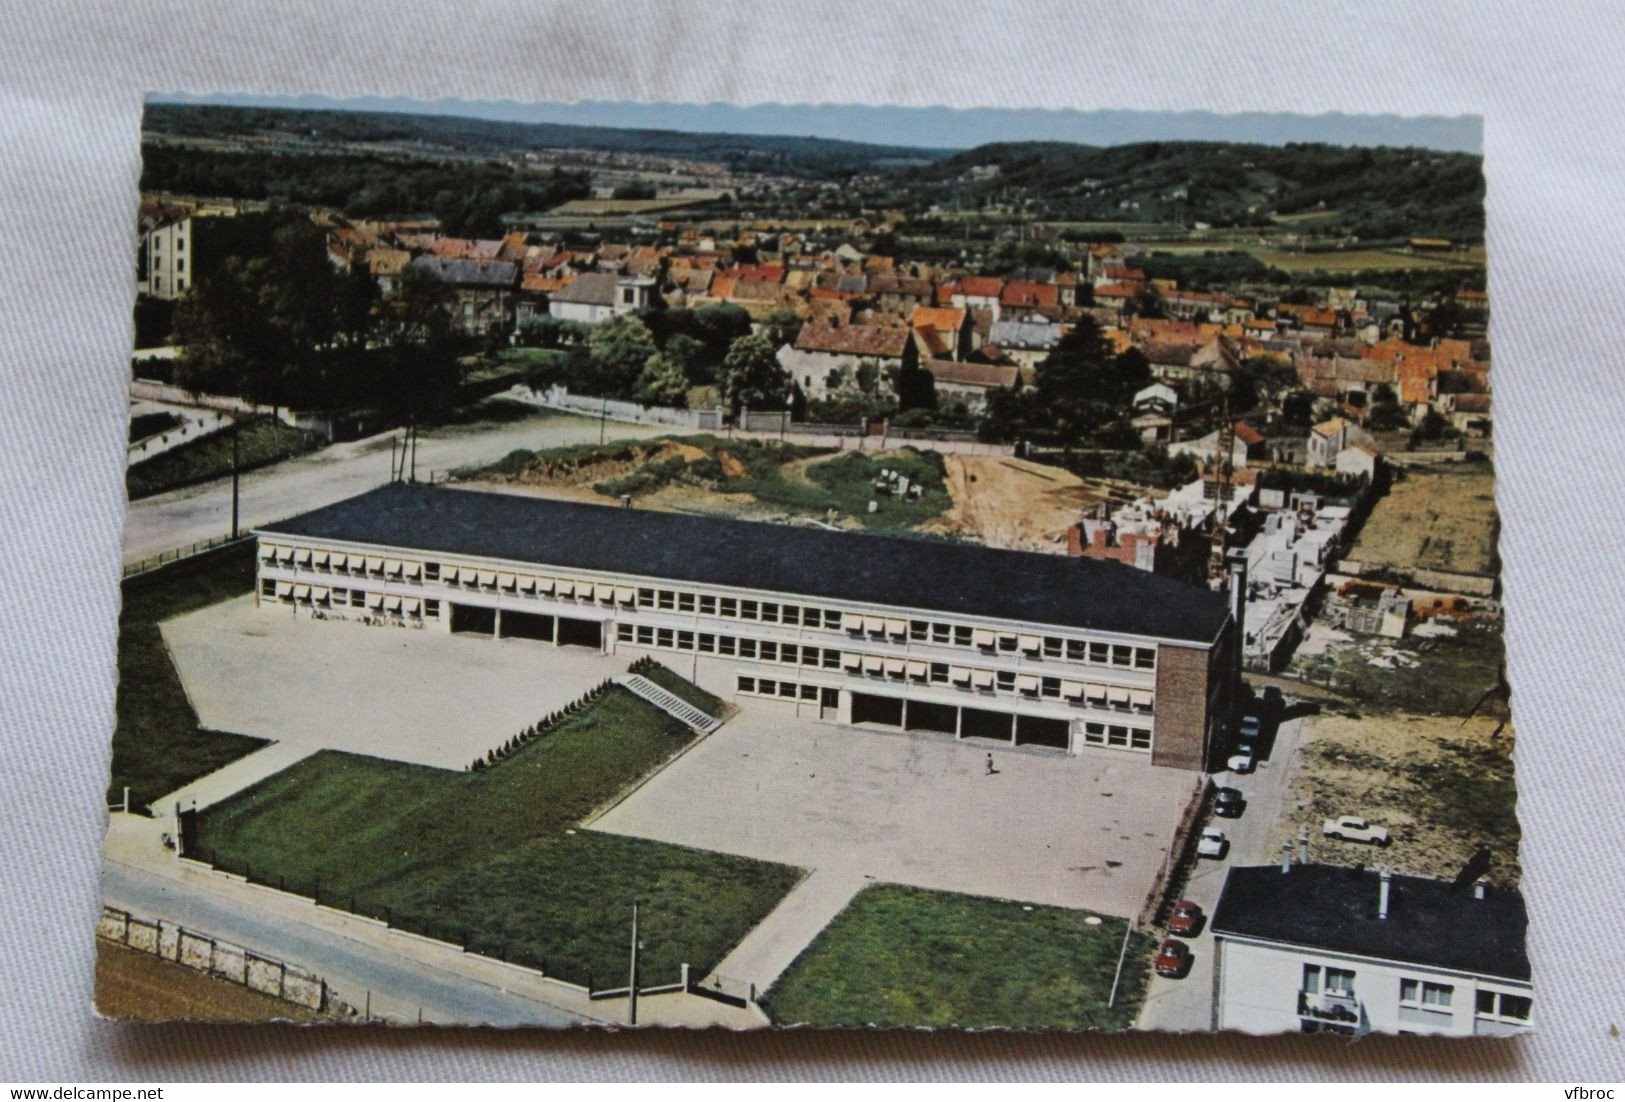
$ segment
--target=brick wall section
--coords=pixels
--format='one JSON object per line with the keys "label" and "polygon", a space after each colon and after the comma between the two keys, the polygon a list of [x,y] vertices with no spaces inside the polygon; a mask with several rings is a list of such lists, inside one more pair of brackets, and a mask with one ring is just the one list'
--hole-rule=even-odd
{"label": "brick wall section", "polygon": [[1161,644],[1158,649],[1155,697],[1156,719],[1152,758],[1155,765],[1198,771],[1203,770],[1207,727],[1211,653],[1209,649]]}

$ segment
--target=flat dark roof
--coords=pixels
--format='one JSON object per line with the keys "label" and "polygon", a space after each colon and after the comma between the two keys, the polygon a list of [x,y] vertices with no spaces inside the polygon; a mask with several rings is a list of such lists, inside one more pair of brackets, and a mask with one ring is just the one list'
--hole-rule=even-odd
{"label": "flat dark roof", "polygon": [[1207,644],[1214,641],[1229,616],[1222,594],[1106,560],[994,549],[953,541],[834,532],[815,528],[569,502],[504,493],[395,483],[258,530],[263,532],[666,579],[1130,634]]}
{"label": "flat dark roof", "polygon": [[1475,899],[1471,885],[1458,889],[1449,881],[1394,875],[1391,880],[1388,918],[1377,918],[1380,876],[1376,870],[1313,864],[1295,865],[1285,874],[1278,865],[1231,868],[1212,919],[1213,932],[1268,939],[1296,945],[1523,981],[1531,979],[1525,942],[1527,918],[1521,893],[1488,889],[1484,899]]}

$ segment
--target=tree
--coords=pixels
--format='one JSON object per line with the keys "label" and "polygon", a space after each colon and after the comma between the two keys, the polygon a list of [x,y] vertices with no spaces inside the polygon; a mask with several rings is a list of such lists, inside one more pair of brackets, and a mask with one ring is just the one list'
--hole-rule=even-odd
{"label": "tree", "polygon": [[425,421],[454,406],[463,375],[458,356],[461,350],[451,322],[448,290],[435,276],[420,269],[407,268],[389,296],[380,303],[378,337],[384,375],[379,404],[411,425]]}
{"label": "tree", "polygon": [[759,331],[775,348],[794,343],[802,328],[804,319],[792,309],[780,308],[768,312],[759,322]]}
{"label": "tree", "polygon": [[594,326],[587,340],[591,372],[583,388],[588,393],[621,398],[630,398],[649,359],[657,350],[653,336],[643,321],[633,315],[623,315]]}
{"label": "tree", "polygon": [[777,360],[774,347],[764,338],[756,335],[745,335],[733,341],[722,363],[721,381],[724,401],[731,414],[737,416],[742,408],[779,410],[785,408],[789,393],[789,379]]}
{"label": "tree", "polygon": [[635,384],[632,396],[634,400],[647,406],[686,407],[689,383],[682,364],[665,352],[656,352],[649,356]]}
{"label": "tree", "polygon": [[365,349],[374,323],[374,312],[379,300],[379,288],[368,267],[363,261],[352,262],[349,272],[339,282],[335,306],[337,334],[342,342],[352,349]]}
{"label": "tree", "polygon": [[1159,319],[1166,317],[1166,311],[1161,294],[1155,284],[1145,283],[1136,292],[1129,304],[1128,313],[1136,318]]}
{"label": "tree", "polygon": [[1063,446],[1071,447],[1109,421],[1124,415],[1131,405],[1133,395],[1150,381],[1149,365],[1143,354],[1133,347],[1116,356],[1097,324],[1085,315],[1038,366],[1036,382],[1037,401],[1031,412],[1043,423],[1047,423]]}
{"label": "tree", "polygon": [[919,364],[917,358],[908,357],[897,371],[893,384],[900,411],[924,410],[928,411],[936,409],[937,399],[934,375]]}

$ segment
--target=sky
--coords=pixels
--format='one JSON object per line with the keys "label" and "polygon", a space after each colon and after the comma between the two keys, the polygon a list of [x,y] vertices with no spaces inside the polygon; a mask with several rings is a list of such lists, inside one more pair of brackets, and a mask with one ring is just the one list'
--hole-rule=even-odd
{"label": "sky", "polygon": [[1047,140],[1103,145],[1159,140],[1239,141],[1275,145],[1301,141],[1364,146],[1416,146],[1449,151],[1482,153],[1482,118],[1474,117],[1321,114],[1173,112],[1116,110],[1090,111],[1000,108],[956,109],[850,105],[758,105],[649,103],[588,101],[567,104],[447,99],[428,101],[397,97],[334,98],[316,95],[293,96],[156,94],[148,101],[391,112],[459,116],[507,121],[757,135],[794,135],[926,148],[967,148],[991,142]]}

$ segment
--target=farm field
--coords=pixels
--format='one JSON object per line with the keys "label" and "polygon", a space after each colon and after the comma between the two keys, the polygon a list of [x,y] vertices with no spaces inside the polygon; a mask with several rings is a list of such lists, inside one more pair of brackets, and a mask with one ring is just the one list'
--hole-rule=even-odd
{"label": "farm field", "polygon": [[1402,574],[1421,569],[1490,575],[1497,571],[1498,516],[1494,502],[1494,470],[1488,462],[1465,462],[1406,469],[1374,507],[1346,557],[1370,568],[1388,569]]}
{"label": "farm field", "polygon": [[1132,934],[1115,1007],[1107,1007],[1127,924],[1121,919],[1099,919],[1091,926],[1087,912],[1047,906],[1028,906],[1004,900],[883,884],[866,888],[826,927],[761,1000],[776,1023],[836,1027],[1128,1029],[1134,1022],[1145,990],[1154,940],[1143,932]]}
{"label": "farm field", "polygon": [[[1338,864],[1379,863],[1406,874],[1454,879],[1482,846],[1490,855],[1488,875],[1494,885],[1513,889],[1519,882],[1517,797],[1512,758],[1515,736],[1507,719],[1480,715],[1468,720],[1401,713],[1352,715],[1331,712],[1306,718],[1292,783],[1275,830],[1275,851],[1284,840],[1296,842],[1300,827],[1309,827],[1311,860]],[[1393,842],[1385,850],[1321,837],[1323,820],[1346,815],[1360,815],[1389,829]]]}
{"label": "farm field", "polygon": [[632,901],[639,900],[646,975],[665,983],[686,962],[704,974],[766,914],[801,876],[793,867],[576,829],[582,819],[661,766],[693,740],[692,730],[617,686],[535,739],[480,771],[458,772],[325,750],[201,813],[195,851],[210,863],[414,931],[576,982],[602,985],[625,970],[626,928]]}

